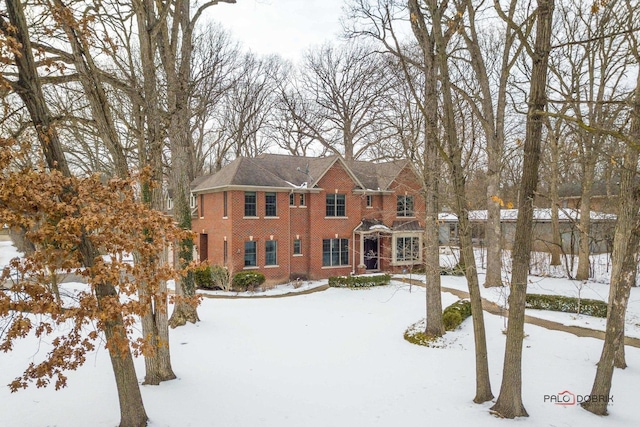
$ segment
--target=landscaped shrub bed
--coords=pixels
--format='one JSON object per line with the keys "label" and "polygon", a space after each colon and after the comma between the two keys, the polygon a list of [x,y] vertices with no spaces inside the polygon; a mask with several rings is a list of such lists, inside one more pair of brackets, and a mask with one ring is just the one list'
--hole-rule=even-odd
{"label": "landscaped shrub bed", "polygon": [[211,266],[205,263],[203,263],[196,267],[193,271],[194,279],[195,283],[198,288],[209,289],[214,289],[215,287],[214,283],[213,283]]}
{"label": "landscaped shrub bed", "polygon": [[461,263],[457,263],[457,264],[451,267],[440,267],[440,274],[443,275],[463,276],[464,274],[464,269],[462,264]]}
{"label": "landscaped shrub bed", "polygon": [[387,274],[382,275],[360,276],[337,276],[328,278],[328,283],[330,287],[351,288],[367,288],[375,286],[388,285],[391,279],[391,276]]}
{"label": "landscaped shrub bed", "polygon": [[437,341],[439,337],[435,337],[431,336],[425,334],[426,324],[426,319],[422,319],[422,320],[408,327],[404,334],[404,339],[410,343],[418,345],[430,347]]}
{"label": "landscaped shrub bed", "polygon": [[466,300],[460,300],[456,302],[445,308],[443,315],[443,322],[444,328],[448,331],[454,330],[467,318],[471,315],[471,305],[470,301]]}
{"label": "landscaped shrub bed", "polygon": [[244,271],[238,273],[234,275],[232,284],[233,290],[238,291],[256,291],[266,280],[265,275],[259,272],[249,271]]}
{"label": "landscaped shrub bed", "polygon": [[526,299],[526,308],[565,312],[572,313],[576,313],[588,315],[596,317],[607,318],[607,303],[599,300],[587,299],[581,299],[570,297],[555,295],[527,294]]}
{"label": "landscaped shrub bed", "polygon": [[[440,337],[436,337],[425,334],[426,324],[426,318],[410,326],[404,333],[404,339],[413,344],[435,348],[443,348],[447,346],[446,340]],[[446,331],[451,331],[455,329],[467,318],[471,315],[471,305],[469,300],[460,300],[445,308],[443,315],[443,323]]]}

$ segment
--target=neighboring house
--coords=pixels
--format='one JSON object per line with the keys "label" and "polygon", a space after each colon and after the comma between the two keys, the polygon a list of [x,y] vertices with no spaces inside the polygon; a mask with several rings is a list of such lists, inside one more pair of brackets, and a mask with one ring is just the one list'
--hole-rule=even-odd
{"label": "neighboring house", "polygon": [[[590,242],[591,253],[600,253],[611,252],[615,226],[616,215],[591,211],[590,215],[591,219]],[[562,244],[562,249],[566,254],[577,253],[579,244],[580,235],[578,227],[580,215],[580,210],[566,208],[559,208],[559,228]],[[534,208],[533,229],[534,234],[533,251],[549,252],[552,244],[551,208]],[[458,224],[457,215],[450,213],[440,213],[439,218],[440,224],[440,245],[458,244]],[[502,209],[501,214],[502,244],[504,249],[510,249],[513,247],[518,209]],[[487,210],[469,211],[469,217],[472,227],[472,235],[475,245],[484,245],[484,233],[487,216]]]}
{"label": "neighboring house", "polygon": [[244,270],[259,270],[271,281],[286,281],[300,277],[312,279],[382,270],[401,270],[421,262],[425,205],[420,178],[407,160],[382,163],[362,162],[346,163],[339,155],[319,158],[267,154],[254,158],[239,157],[215,174],[199,178],[191,184],[197,206],[192,228],[198,235],[195,240],[197,257],[203,261],[226,266],[234,273]]}
{"label": "neighboring house", "polygon": [[[608,181],[597,181],[593,184],[590,202],[591,211],[613,213],[617,211],[619,188],[619,178],[614,178]],[[571,182],[561,185],[558,190],[559,205],[565,208],[576,209],[580,209],[582,201],[582,184],[579,182]]]}

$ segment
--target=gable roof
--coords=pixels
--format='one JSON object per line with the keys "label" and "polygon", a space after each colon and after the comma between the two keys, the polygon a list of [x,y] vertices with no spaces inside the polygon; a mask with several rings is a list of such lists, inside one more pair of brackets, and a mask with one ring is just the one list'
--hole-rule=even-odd
{"label": "gable roof", "polygon": [[357,187],[364,190],[382,191],[387,190],[389,186],[402,170],[410,163],[406,160],[399,160],[382,163],[377,163],[358,161],[348,165],[341,157],[336,155],[324,157],[309,157],[272,154],[264,154],[254,158],[239,157],[214,174],[197,178],[191,183],[192,191],[201,192],[232,186],[287,188],[313,188],[336,163],[340,164],[353,180]]}
{"label": "gable roof", "polygon": [[406,166],[411,164],[408,160],[403,159],[380,163],[376,163],[361,161],[355,161],[351,163],[351,167],[354,173],[363,184],[364,189],[378,191],[386,191],[392,183]]}

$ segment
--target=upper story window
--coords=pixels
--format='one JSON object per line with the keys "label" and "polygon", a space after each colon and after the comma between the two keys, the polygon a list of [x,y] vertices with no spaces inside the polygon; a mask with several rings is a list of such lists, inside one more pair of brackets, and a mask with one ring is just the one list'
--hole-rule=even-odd
{"label": "upper story window", "polygon": [[402,195],[404,196],[397,196],[397,217],[410,217],[414,216],[414,196]]}
{"label": "upper story window", "polygon": [[300,193],[299,196],[299,206],[306,206],[306,195],[304,193]]}
{"label": "upper story window", "polygon": [[373,197],[372,195],[366,195],[366,207],[372,207]]}
{"label": "upper story window", "polygon": [[346,217],[346,198],[344,194],[326,194],[326,217]]}
{"label": "upper story window", "polygon": [[247,217],[254,217],[257,215],[256,206],[256,192],[245,192],[245,204],[244,208],[245,208],[244,216]]}
{"label": "upper story window", "polygon": [[299,239],[295,239],[293,242],[293,254],[296,255],[301,255],[302,253],[301,240]]}
{"label": "upper story window", "polygon": [[289,205],[291,206],[295,206],[295,195],[294,193],[290,193],[289,196]]}
{"label": "upper story window", "polygon": [[266,192],[265,195],[265,216],[269,217],[273,217],[277,216],[277,209],[276,202],[277,198],[275,192]]}
{"label": "upper story window", "polygon": [[200,197],[200,217],[203,218],[204,218],[204,194],[201,194]]}
{"label": "upper story window", "polygon": [[228,217],[228,193],[229,192],[225,191],[223,193],[223,217]]}
{"label": "upper story window", "polygon": [[193,209],[197,206],[197,200],[196,196],[192,193],[190,193],[190,208]]}

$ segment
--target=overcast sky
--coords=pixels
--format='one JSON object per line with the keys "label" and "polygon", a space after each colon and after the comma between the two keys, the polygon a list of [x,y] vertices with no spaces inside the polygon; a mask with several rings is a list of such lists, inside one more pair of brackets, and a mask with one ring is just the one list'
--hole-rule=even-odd
{"label": "overcast sky", "polygon": [[235,38],[242,42],[244,47],[260,54],[277,53],[288,59],[294,60],[300,57],[303,52],[313,45],[318,45],[328,40],[336,40],[341,32],[340,19],[342,15],[342,7],[345,0],[238,0],[235,4],[220,3],[210,9],[208,16],[215,20],[220,22],[231,31]]}

